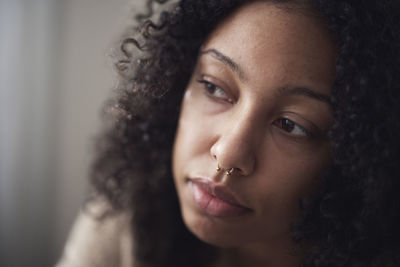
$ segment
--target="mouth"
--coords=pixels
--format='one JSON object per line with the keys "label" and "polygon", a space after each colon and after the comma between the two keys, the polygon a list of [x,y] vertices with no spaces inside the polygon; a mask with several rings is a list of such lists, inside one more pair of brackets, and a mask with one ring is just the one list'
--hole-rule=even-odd
{"label": "mouth", "polygon": [[252,212],[252,210],[241,203],[234,195],[229,188],[224,185],[214,183],[211,181],[204,179],[201,178],[197,179],[189,179],[188,182],[191,189],[194,201],[198,208],[205,213],[212,216],[219,217],[232,217],[241,216]]}

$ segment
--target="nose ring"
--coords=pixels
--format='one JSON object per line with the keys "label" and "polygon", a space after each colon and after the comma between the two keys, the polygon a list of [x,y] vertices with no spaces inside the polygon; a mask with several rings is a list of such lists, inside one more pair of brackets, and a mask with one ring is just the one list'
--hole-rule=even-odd
{"label": "nose ring", "polygon": [[216,170],[218,173],[221,169],[218,163],[217,166]]}
{"label": "nose ring", "polygon": [[[226,173],[228,177],[229,176],[234,172],[235,168],[232,167],[232,168],[227,169]],[[218,163],[217,166],[216,170],[218,173],[221,169],[221,168]]]}
{"label": "nose ring", "polygon": [[231,168],[226,171],[227,176],[230,176],[233,172],[235,168]]}

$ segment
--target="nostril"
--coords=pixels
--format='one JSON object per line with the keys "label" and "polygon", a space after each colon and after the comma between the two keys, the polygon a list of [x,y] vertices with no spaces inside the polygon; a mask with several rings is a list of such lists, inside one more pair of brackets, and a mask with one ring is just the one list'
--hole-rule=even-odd
{"label": "nostril", "polygon": [[209,150],[209,155],[213,160],[215,164],[214,170],[218,172],[222,170],[228,175],[248,176],[253,171],[254,163],[254,157],[252,149],[247,144],[242,142],[238,143],[233,139],[228,137],[232,137],[234,135],[225,135],[225,138],[220,138],[213,143],[212,144]]}
{"label": "nostril", "polygon": [[232,168],[231,175],[232,173],[238,176],[245,176],[245,172],[243,172],[243,170],[239,168]]}
{"label": "nostril", "polygon": [[235,168],[234,172],[238,175],[243,176],[244,174],[244,172],[239,168]]}
{"label": "nostril", "polygon": [[243,171],[240,168],[232,167],[227,168],[223,167],[220,166],[218,162],[217,164],[216,171],[219,172],[223,169],[227,176],[231,176],[233,174],[242,176],[245,175]]}

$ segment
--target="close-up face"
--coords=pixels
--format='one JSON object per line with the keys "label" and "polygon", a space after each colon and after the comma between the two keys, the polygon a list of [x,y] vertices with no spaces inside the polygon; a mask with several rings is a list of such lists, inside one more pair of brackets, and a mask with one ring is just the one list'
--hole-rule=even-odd
{"label": "close-up face", "polygon": [[201,48],[196,66],[184,96],[173,152],[173,173],[184,221],[189,230],[205,242],[220,246],[236,246],[253,243],[266,243],[290,238],[290,224],[300,218],[299,199],[312,193],[317,187],[323,171],[329,166],[331,159],[331,148],[327,133],[332,121],[332,112],[329,99],[335,76],[335,44],[321,18],[304,9],[286,9],[267,2],[253,2],[238,9],[220,24],[206,40]]}

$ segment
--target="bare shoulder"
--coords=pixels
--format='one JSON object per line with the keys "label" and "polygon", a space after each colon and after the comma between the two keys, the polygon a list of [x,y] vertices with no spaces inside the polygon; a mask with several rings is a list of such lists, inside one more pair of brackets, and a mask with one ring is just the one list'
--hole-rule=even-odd
{"label": "bare shoulder", "polygon": [[127,212],[109,212],[110,208],[105,202],[97,201],[98,202],[88,204],[86,208],[81,211],[70,233],[70,235],[64,249],[63,256],[55,267],[79,267],[83,266],[88,267],[92,266],[101,267],[105,266],[128,267],[133,267],[132,256],[132,239],[130,225],[131,215]]}

